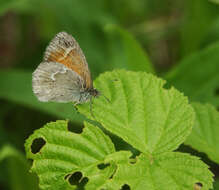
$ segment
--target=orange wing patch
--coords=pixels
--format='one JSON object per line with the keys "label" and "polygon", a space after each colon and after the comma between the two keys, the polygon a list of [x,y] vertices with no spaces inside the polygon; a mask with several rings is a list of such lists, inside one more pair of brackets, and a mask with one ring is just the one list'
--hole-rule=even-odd
{"label": "orange wing patch", "polygon": [[93,87],[92,84],[92,82],[89,70],[87,65],[81,56],[76,49],[70,49],[70,48],[66,50],[60,49],[59,50],[55,52],[51,52],[47,60],[49,62],[57,62],[63,64],[70,69],[74,71],[78,74],[84,79],[85,83],[85,88],[89,89]]}

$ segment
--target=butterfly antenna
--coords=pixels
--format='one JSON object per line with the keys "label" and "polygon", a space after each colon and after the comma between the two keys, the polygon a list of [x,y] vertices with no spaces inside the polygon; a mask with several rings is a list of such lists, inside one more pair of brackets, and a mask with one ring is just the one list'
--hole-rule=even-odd
{"label": "butterfly antenna", "polygon": [[[108,98],[104,95],[101,93],[99,94],[101,95],[109,102],[107,103],[111,103],[112,102],[108,99],[110,98]],[[115,80],[112,80],[112,82],[116,82],[120,80],[117,79],[113,79]]]}
{"label": "butterfly antenna", "polygon": [[108,101],[109,104],[110,102],[110,101],[105,95],[101,95]]}
{"label": "butterfly antenna", "polygon": [[108,102],[109,104],[110,102],[110,100],[104,95],[99,91],[99,95],[104,97]]}

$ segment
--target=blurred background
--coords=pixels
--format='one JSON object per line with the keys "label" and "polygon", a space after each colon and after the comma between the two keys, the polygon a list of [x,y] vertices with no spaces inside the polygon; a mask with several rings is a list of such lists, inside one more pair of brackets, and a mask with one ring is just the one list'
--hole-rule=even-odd
{"label": "blurred background", "polygon": [[[0,190],[11,190],[38,189],[37,177],[28,173],[30,163],[26,161],[24,151],[24,141],[36,129],[42,127],[45,123],[59,119],[70,119],[72,130],[81,130],[83,117],[76,112],[71,104],[42,103],[37,101],[32,92],[31,81],[31,75],[41,61],[46,47],[55,34],[61,31],[65,31],[73,35],[79,43],[87,59],[92,74],[93,80],[102,72],[120,68],[137,71],[143,71],[150,72],[167,79],[168,83],[183,91],[193,101],[208,102],[219,108],[219,0],[213,0],[137,0],[5,0],[1,0],[0,5]],[[186,146],[181,146],[179,150],[201,156],[204,161],[209,164],[217,179],[219,175],[218,165],[211,161],[203,154],[197,152]],[[216,181],[214,189],[219,189]],[[201,86],[206,80],[208,84]]]}

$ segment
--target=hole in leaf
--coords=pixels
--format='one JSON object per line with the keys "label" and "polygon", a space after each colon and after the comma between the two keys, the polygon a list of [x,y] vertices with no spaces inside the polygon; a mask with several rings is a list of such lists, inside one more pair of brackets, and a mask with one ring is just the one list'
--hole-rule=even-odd
{"label": "hole in leaf", "polygon": [[129,161],[130,164],[135,164],[137,160],[134,158],[130,159],[130,163]]}
{"label": "hole in leaf", "polygon": [[46,143],[46,141],[42,138],[38,138],[34,139],[34,141],[32,143],[31,148],[31,152],[34,154],[38,153]]}
{"label": "hole in leaf", "polygon": [[88,183],[89,179],[86,177],[82,178],[82,179],[77,186],[79,188],[77,189],[75,190],[80,190],[84,189],[84,186]]}
{"label": "hole in leaf", "polygon": [[140,153],[138,154],[132,154],[132,156],[130,156],[129,161],[130,164],[135,164],[137,162],[137,158],[135,158],[139,155],[140,155]]}
{"label": "hole in leaf", "polygon": [[129,163],[131,164],[135,164],[137,162],[137,158],[136,157],[140,155],[140,152],[134,152],[129,158]]}
{"label": "hole in leaf", "polygon": [[196,183],[194,186],[194,190],[201,190],[203,186],[201,183]]}
{"label": "hole in leaf", "polygon": [[128,184],[124,184],[121,188],[120,190],[131,190],[130,186]]}
{"label": "hole in leaf", "polygon": [[219,96],[219,88],[215,89],[215,92],[214,92],[216,96]]}
{"label": "hole in leaf", "polygon": [[78,185],[79,184],[82,177],[82,173],[80,172],[76,172],[72,174],[67,174],[69,175],[65,176],[65,179],[69,179],[68,180],[71,185]]}
{"label": "hole in leaf", "polygon": [[83,131],[84,126],[82,126],[76,125],[71,122],[69,122],[68,125],[68,131],[79,134],[81,134]]}
{"label": "hole in leaf", "polygon": [[71,174],[67,174],[64,178],[65,180],[69,180],[67,179],[71,177]]}
{"label": "hole in leaf", "polygon": [[72,174],[68,174],[65,176],[65,180],[68,180],[71,185],[73,185],[77,186],[76,190],[84,190],[84,186],[88,183],[89,179],[87,177],[83,177],[81,172],[76,172]]}
{"label": "hole in leaf", "polygon": [[105,169],[105,168],[110,166],[110,164],[108,163],[106,164],[102,163],[97,165],[98,169],[102,170]]}

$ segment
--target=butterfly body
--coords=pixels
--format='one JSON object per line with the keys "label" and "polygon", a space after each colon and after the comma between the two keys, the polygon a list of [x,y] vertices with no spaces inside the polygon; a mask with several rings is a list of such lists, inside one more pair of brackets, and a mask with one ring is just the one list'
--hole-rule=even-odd
{"label": "butterfly body", "polygon": [[32,81],[33,91],[39,100],[45,102],[49,101],[62,102],[75,102],[75,104],[78,104],[89,101],[93,97],[99,96],[99,93],[93,86],[92,80],[86,59],[83,53],[75,39],[70,35],[65,32],[59,32],[50,43],[46,50],[43,60],[34,72],[32,76]]}

